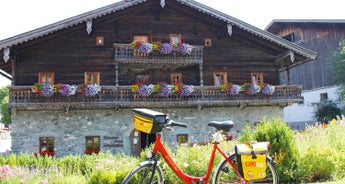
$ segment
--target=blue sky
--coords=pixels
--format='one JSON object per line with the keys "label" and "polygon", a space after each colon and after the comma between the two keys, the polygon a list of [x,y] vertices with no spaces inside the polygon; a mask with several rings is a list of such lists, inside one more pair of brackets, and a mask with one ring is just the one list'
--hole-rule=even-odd
{"label": "blue sky", "polygon": [[[345,19],[344,9],[345,1],[341,0],[316,1],[302,0],[291,0],[287,1],[269,0],[195,0],[257,27],[263,29],[274,19]],[[20,34],[58,21],[107,5],[120,1],[118,0],[33,0],[15,0],[5,1],[1,2],[0,16],[2,20],[1,21],[0,40]],[[165,1],[169,4],[169,0]]]}

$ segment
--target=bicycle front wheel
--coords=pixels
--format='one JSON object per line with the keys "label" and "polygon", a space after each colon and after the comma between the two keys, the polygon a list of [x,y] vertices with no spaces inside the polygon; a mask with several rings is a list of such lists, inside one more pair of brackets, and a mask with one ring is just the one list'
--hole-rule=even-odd
{"label": "bicycle front wheel", "polygon": [[164,182],[163,174],[162,169],[157,165],[154,169],[154,164],[155,163],[146,161],[142,163],[131,171],[125,178],[122,183],[123,184],[163,184]]}
{"label": "bicycle front wheel", "polygon": [[[242,178],[239,178],[236,172],[230,164],[224,159],[218,166],[215,171],[215,173],[213,177],[213,184],[226,184],[239,183],[243,183]],[[246,182],[246,183],[253,184],[257,183],[264,184],[277,184],[279,183],[278,174],[273,161],[271,158],[267,157],[267,164],[266,175],[267,177],[263,179],[251,181]],[[232,162],[237,163],[237,155],[233,154],[229,156],[229,158]]]}

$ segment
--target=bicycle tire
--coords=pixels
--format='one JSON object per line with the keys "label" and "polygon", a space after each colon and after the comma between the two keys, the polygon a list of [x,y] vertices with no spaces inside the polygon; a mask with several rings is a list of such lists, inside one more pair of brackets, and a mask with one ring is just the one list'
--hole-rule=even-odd
{"label": "bicycle tire", "polygon": [[[148,161],[146,161],[141,163],[135,168],[126,176],[122,182],[122,184],[163,184],[164,182],[164,177],[163,172],[160,166],[157,165],[154,171],[153,172],[154,162]],[[153,181],[149,181],[152,175],[152,173],[154,174]]]}
{"label": "bicycle tire", "polygon": [[[228,162],[224,159],[217,167],[213,176],[213,184],[225,184],[238,183],[242,183],[241,178],[239,178],[236,172]],[[279,183],[279,179],[277,170],[273,161],[270,157],[267,157],[267,168],[266,173],[267,177],[263,179],[247,182],[250,184],[260,183],[261,184],[277,184]],[[237,161],[237,157],[235,154],[231,154],[228,158],[234,162],[236,165]]]}

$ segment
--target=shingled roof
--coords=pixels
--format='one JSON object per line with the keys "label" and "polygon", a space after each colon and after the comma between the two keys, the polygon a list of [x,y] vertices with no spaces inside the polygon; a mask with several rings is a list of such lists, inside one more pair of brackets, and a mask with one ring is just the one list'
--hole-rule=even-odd
{"label": "shingled roof", "polygon": [[[69,18],[34,30],[5,39],[0,41],[0,50],[32,40],[45,36],[58,31],[64,29],[80,24],[84,23],[91,19],[96,19],[101,17],[112,13],[117,12],[135,5],[140,4],[147,1],[154,1],[152,0],[124,0],[119,2],[106,6]],[[288,41],[268,32],[251,25],[233,17],[212,8],[202,4],[193,0],[175,0],[178,2],[185,5],[204,13],[209,15],[226,23],[229,23],[256,36],[260,37],[266,40],[303,56],[307,58],[307,60],[314,60],[318,57],[316,53]],[[164,0],[161,0],[161,2],[169,3],[169,1],[165,2]]]}

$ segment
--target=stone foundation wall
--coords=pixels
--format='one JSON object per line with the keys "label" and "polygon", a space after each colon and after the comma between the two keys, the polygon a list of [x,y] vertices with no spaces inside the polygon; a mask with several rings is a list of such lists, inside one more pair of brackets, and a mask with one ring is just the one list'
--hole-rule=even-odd
{"label": "stone foundation wall", "polygon": [[[101,151],[110,151],[113,153],[123,153],[130,154],[131,146],[130,134],[133,130],[133,118],[132,109],[122,109],[118,110],[108,109],[103,109],[75,110],[71,109],[68,113],[58,110],[34,111],[35,110],[17,111],[12,117],[12,151],[15,153],[35,153],[39,151],[39,137],[54,137],[54,144],[56,156],[63,156],[69,154],[84,154],[86,145],[85,140],[85,136],[100,136],[101,140]],[[238,107],[192,108],[170,108],[152,109],[168,114],[171,119],[188,124],[188,128],[182,128],[176,127],[174,132],[166,131],[163,135],[165,141],[173,148],[176,146],[177,134],[188,134],[189,143],[201,143],[209,141],[210,137],[214,132],[213,128],[208,127],[207,123],[212,120],[231,120],[235,123],[235,127],[231,130],[231,134],[237,137],[246,123],[253,126],[255,122],[259,122],[264,116],[268,118],[275,117],[283,119],[283,111],[280,107],[271,106],[263,107],[245,107],[243,110]],[[109,136],[116,139],[109,139]]]}

